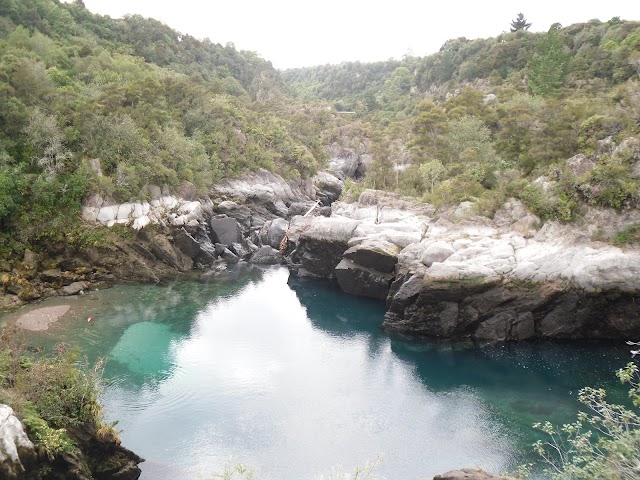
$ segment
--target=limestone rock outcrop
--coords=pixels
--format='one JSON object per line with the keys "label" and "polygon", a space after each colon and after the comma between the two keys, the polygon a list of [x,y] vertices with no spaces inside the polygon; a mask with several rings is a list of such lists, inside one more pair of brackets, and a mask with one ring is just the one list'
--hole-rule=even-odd
{"label": "limestone rock outcrop", "polygon": [[111,199],[105,198],[95,194],[85,200],[81,211],[83,219],[91,223],[97,223],[109,227],[117,224],[128,225],[137,230],[151,224],[168,224],[173,226],[196,225],[211,213],[212,204],[208,198],[194,201],[170,195],[164,195],[149,201],[130,202],[118,204]]}
{"label": "limestone rock outcrop", "polygon": [[307,203],[310,207],[316,199],[323,200],[327,206],[340,195],[343,186],[343,182],[328,172],[320,172],[311,179],[295,181],[285,181],[281,176],[263,169],[246,174],[239,178],[226,180],[214,186],[211,192],[213,196],[228,201],[232,201],[239,205],[246,205],[251,210],[260,211],[270,219],[277,217],[290,217],[289,209],[292,204],[301,203]]}
{"label": "limestone rock outcrop", "polygon": [[[111,252],[96,250],[89,252],[89,263],[117,268],[117,276],[124,279],[157,281],[167,275],[166,270],[157,266],[158,261],[181,273],[195,269],[219,268],[218,263],[223,260],[231,264],[250,259],[263,244],[277,249],[289,228],[289,219],[293,216],[305,213],[315,206],[314,215],[330,215],[330,204],[338,198],[343,188],[343,182],[330,172],[319,172],[315,177],[305,180],[287,181],[277,174],[262,169],[238,178],[225,180],[214,187],[208,196],[199,197],[193,184],[184,183],[173,195],[157,187],[150,188],[153,200],[118,204],[111,199],[93,195],[85,200],[82,211],[84,220],[110,227],[117,224],[126,225],[139,232],[133,240],[117,243]],[[262,250],[255,263],[281,263],[270,251]],[[129,257],[129,262],[112,260],[110,253],[116,253]],[[147,225],[159,225],[160,231],[148,232]],[[29,291],[20,288],[20,295],[27,298]]]}
{"label": "limestone rock outcrop", "polygon": [[35,448],[25,432],[21,422],[15,415],[12,409],[7,405],[0,404],[0,477],[8,480],[22,478],[25,471],[25,464],[28,465],[36,458]]}
{"label": "limestone rock outcrop", "polygon": [[337,138],[327,149],[330,157],[329,166],[329,170],[344,178],[361,179],[373,162],[373,156],[369,153],[371,148],[372,142],[368,138],[360,136],[357,132],[351,132],[348,127],[344,127],[339,130]]}

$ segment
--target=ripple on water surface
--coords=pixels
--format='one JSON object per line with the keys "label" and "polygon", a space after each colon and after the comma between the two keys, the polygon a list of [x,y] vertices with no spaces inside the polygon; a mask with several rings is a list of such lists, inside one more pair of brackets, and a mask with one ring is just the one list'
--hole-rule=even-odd
{"label": "ripple on water surface", "polygon": [[[29,333],[30,341],[50,347],[61,339],[81,347],[91,360],[106,357],[104,403],[108,420],[118,419],[124,445],[148,460],[143,465],[143,480],[210,477],[233,458],[256,469],[260,480],[309,480],[318,472],[329,472],[334,465],[343,464],[347,470],[384,452],[385,459],[378,472],[389,479],[424,479],[451,469],[469,466],[500,472],[531,459],[530,446],[535,439],[531,423],[549,418],[560,423],[571,420],[576,407],[575,395],[581,385],[612,385],[614,369],[626,363],[626,350],[607,346],[523,345],[480,350],[447,348],[440,345],[419,344],[388,337],[378,327],[385,313],[384,304],[348,296],[318,283],[290,281],[284,268],[233,273],[207,284],[179,282],[168,287],[122,286],[69,301],[72,310],[47,331]],[[96,317],[93,325],[85,322],[88,315]]]}

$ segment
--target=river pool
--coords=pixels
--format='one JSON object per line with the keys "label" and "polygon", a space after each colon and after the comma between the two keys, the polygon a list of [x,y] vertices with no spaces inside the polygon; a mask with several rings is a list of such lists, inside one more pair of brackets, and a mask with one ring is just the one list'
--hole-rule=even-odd
{"label": "river pool", "polygon": [[[385,311],[384,304],[347,295],[322,283],[290,279],[286,268],[267,269],[239,268],[207,283],[176,282],[168,286],[125,285],[76,297],[56,298],[29,308],[60,304],[72,305],[68,313],[44,332],[28,332],[28,342],[50,348],[60,340],[79,347],[91,361],[104,356],[106,385],[102,397],[108,421],[117,420],[123,444],[145,458],[142,480],[206,479],[237,461],[256,469],[256,480],[310,480],[342,465],[346,471],[384,456],[376,472],[389,480],[431,479],[434,474],[461,467],[479,467],[498,473],[535,459],[530,446],[538,438],[530,425],[538,421],[566,422],[572,420],[578,407],[576,396],[581,386],[604,386],[623,396],[613,373],[630,359],[625,345],[599,344],[531,343],[476,349],[433,343],[419,343],[387,335],[379,329]],[[2,318],[9,322],[27,310],[23,309]]]}

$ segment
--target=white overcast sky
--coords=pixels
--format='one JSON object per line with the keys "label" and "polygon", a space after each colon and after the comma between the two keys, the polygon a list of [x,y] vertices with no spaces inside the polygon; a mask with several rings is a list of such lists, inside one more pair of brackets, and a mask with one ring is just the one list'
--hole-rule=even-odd
{"label": "white overcast sky", "polygon": [[436,52],[447,39],[463,36],[468,38],[491,37],[506,31],[518,12],[523,12],[528,21],[532,23],[531,31],[545,31],[555,22],[567,25],[596,18],[605,21],[615,16],[628,20],[640,20],[640,0],[585,0],[579,1],[547,0],[515,1],[511,0],[455,1],[397,0],[384,2],[372,0],[326,0],[314,2],[296,0],[83,0],[89,11],[116,17],[134,13],[157,19],[179,31],[201,39],[207,37],[216,43],[233,42],[238,49],[254,51],[280,69],[359,60],[365,62],[399,58],[408,53],[420,56]]}

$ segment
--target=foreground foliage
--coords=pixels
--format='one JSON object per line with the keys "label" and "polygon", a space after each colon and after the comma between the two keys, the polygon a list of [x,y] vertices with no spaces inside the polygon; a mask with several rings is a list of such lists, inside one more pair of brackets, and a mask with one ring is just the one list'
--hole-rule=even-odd
{"label": "foreground foliage", "polygon": [[539,441],[533,446],[549,466],[548,472],[554,479],[588,480],[603,480],[618,479],[633,480],[640,477],[640,379],[638,373],[638,366],[634,363],[629,363],[626,367],[618,371],[617,375],[623,383],[630,385],[629,396],[634,408],[609,403],[606,399],[606,393],[603,389],[585,388],[579,392],[579,401],[589,409],[579,414],[576,422],[557,427],[548,422],[533,426],[548,435],[547,441]]}
{"label": "foreground foliage", "polygon": [[[363,466],[355,467],[352,472],[346,472],[342,466],[334,466],[329,474],[319,473],[314,476],[314,480],[382,480],[382,477],[377,476],[376,471],[382,462],[383,457],[380,453],[373,461],[367,463]],[[215,474],[211,479],[230,480],[257,480],[255,476],[255,470],[249,468],[239,463],[228,463],[224,468],[222,472]]]}

